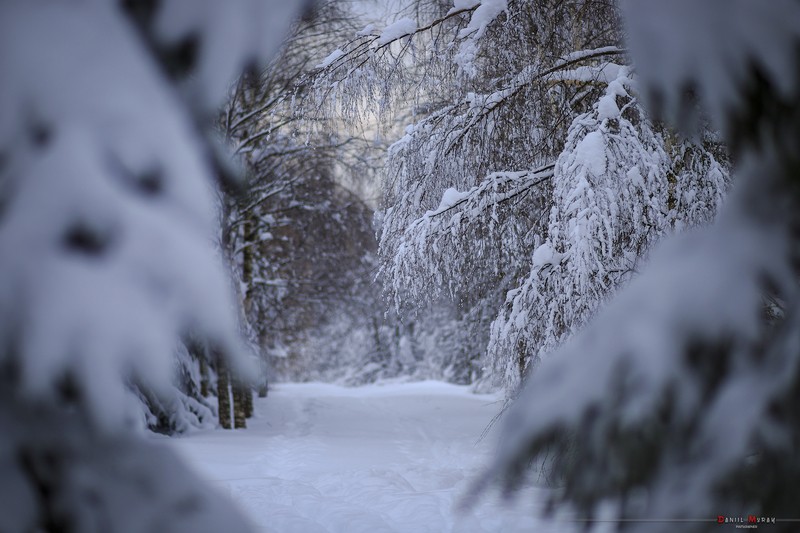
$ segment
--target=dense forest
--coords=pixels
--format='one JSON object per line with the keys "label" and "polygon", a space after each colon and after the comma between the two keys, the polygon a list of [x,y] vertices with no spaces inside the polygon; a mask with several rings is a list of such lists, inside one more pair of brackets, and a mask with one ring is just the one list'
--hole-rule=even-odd
{"label": "dense forest", "polygon": [[388,3],[350,0],[100,1],[9,0],[0,4],[0,320],[0,507],[0,531],[249,531],[233,506],[205,487],[149,435],[246,427],[276,383],[323,382],[348,386],[438,380],[501,397],[498,454],[470,484],[468,503],[498,488],[511,495],[539,482],[550,488],[543,514],[567,510],[591,523],[600,516],[625,530],[650,531],[686,518],[689,531],[708,528],[698,517],[755,516],[792,518],[800,495],[798,301],[798,143],[800,139],[800,4],[795,0],[619,0],[400,0]]}
{"label": "dense forest", "polygon": [[419,1],[404,5],[385,26],[362,24],[346,3],[321,3],[306,22],[296,25],[283,49],[264,71],[248,74],[236,84],[220,118],[226,138],[243,162],[252,187],[224,204],[221,243],[235,266],[249,334],[270,374],[280,380],[336,380],[353,384],[400,376],[443,379],[488,390],[504,386],[512,395],[527,371],[587,321],[604,300],[634,277],[653,245],[665,236],[710,222],[730,185],[728,154],[719,134],[706,125],[691,139],[651,119],[642,106],[622,38],[622,22],[616,7],[605,2],[473,3],[466,5]]}

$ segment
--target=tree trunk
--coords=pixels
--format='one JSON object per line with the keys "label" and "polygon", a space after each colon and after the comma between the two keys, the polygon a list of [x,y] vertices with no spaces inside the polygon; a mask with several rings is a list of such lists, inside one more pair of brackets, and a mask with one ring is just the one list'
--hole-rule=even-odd
{"label": "tree trunk", "polygon": [[[252,284],[254,268],[254,247],[256,243],[255,223],[248,221],[243,225],[243,234],[244,246],[242,254],[242,279],[244,287],[243,302],[244,316],[246,321],[250,321],[253,309],[252,294]],[[234,424],[236,428],[246,428],[246,418],[252,417],[253,411],[253,404],[251,388],[242,384],[239,380],[236,380],[234,388]]]}
{"label": "tree trunk", "polygon": [[266,348],[268,345],[268,339],[265,327],[263,325],[259,336],[260,354],[259,360],[261,373],[259,378],[258,395],[259,398],[265,398],[268,394],[268,377],[269,373],[268,368],[269,366],[268,361],[269,353]]}
{"label": "tree trunk", "polygon": [[243,226],[243,234],[242,265],[242,280],[245,292],[242,294],[245,319],[250,321],[253,303],[252,300],[252,287],[254,264],[254,257],[253,248],[255,245],[256,235],[254,231],[255,224],[251,223],[250,221],[246,221]]}
{"label": "tree trunk", "polygon": [[229,371],[221,354],[216,354],[217,382],[217,387],[219,422],[220,426],[225,429],[231,429],[231,403],[229,385]]}
{"label": "tree trunk", "polygon": [[209,387],[209,377],[208,364],[204,356],[199,357],[200,371],[200,391],[201,397],[205,398],[209,396],[210,392]]}
{"label": "tree trunk", "polygon": [[246,418],[250,418],[253,416],[254,412],[253,396],[251,386],[244,386],[242,389],[244,409]]}
{"label": "tree trunk", "polygon": [[242,429],[246,428],[246,422],[245,393],[245,388],[238,379],[233,379],[233,407],[234,429]]}

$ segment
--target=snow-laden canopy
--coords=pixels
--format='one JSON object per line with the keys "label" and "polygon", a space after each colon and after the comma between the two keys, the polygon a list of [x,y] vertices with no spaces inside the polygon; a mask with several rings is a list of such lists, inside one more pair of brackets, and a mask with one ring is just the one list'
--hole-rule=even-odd
{"label": "snow-laden canopy", "polygon": [[[795,447],[798,431],[796,402],[800,373],[798,362],[796,235],[798,202],[796,153],[800,135],[796,111],[800,96],[800,80],[797,75],[800,15],[798,2],[714,1],[631,1],[624,3],[639,84],[669,118],[685,127],[700,103],[723,132],[739,163],[735,189],[712,226],[679,235],[655,250],[639,276],[531,375],[506,421],[506,440],[492,475],[500,473],[507,488],[516,486],[532,460],[564,487],[553,499],[570,506],[582,517],[612,516],[627,519],[631,530],[652,531],[657,525],[636,519],[695,519],[720,515],[788,516],[794,511],[800,490]],[[679,196],[682,203],[698,197],[687,191]],[[718,179],[713,167],[705,183]],[[661,530],[674,529],[674,524],[664,524]]]}
{"label": "snow-laden canopy", "polygon": [[151,531],[220,531],[223,521],[232,532],[246,528],[225,505],[196,484],[181,465],[170,466],[170,455],[130,437],[130,428],[142,425],[142,409],[131,388],[134,383],[169,394],[175,356],[188,336],[244,365],[245,360],[228,279],[214,246],[216,168],[212,163],[214,149],[202,125],[208,111],[218,106],[234,76],[249,62],[270,57],[298,4],[278,1],[192,2],[169,0],[152,5],[90,1],[11,0],[0,4],[0,267],[0,517],[0,530]]}

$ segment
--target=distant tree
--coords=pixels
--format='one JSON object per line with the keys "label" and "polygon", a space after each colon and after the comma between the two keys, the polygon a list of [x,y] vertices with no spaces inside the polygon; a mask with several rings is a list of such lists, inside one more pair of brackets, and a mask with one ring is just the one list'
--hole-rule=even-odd
{"label": "distant tree", "polygon": [[[313,354],[313,361],[304,352],[314,337],[346,334],[346,330],[364,327],[383,314],[377,305],[362,305],[364,299],[373,299],[374,287],[372,212],[363,199],[352,190],[375,174],[370,154],[375,151],[361,136],[337,125],[304,116],[295,102],[305,99],[310,89],[300,81],[326,56],[328,48],[356,32],[346,2],[322,2],[307,19],[297,24],[280,54],[265,69],[244,75],[233,89],[219,120],[222,130],[246,170],[251,187],[246,195],[223,197],[222,244],[235,267],[240,284],[244,313],[252,342],[259,348],[263,368],[275,376],[307,379],[314,366],[327,367],[329,355]],[[334,321],[345,332],[330,327]]]}

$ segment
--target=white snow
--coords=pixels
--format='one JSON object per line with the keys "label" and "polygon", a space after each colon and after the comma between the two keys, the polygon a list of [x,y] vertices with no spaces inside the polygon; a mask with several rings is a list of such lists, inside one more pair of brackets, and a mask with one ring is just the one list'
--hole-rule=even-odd
{"label": "white snow", "polygon": [[458,510],[462,496],[489,461],[493,451],[493,433],[481,441],[479,437],[502,406],[499,395],[474,395],[465,387],[430,381],[417,383],[369,385],[355,389],[317,383],[277,385],[266,399],[256,401],[256,416],[245,431],[208,430],[164,441],[176,449],[195,469],[238,503],[255,523],[258,531],[287,533],[346,532],[410,532],[567,532],[573,528],[567,522],[543,522],[535,516],[550,489],[527,487],[514,504],[503,504],[497,494],[488,493],[469,510]]}
{"label": "white snow", "polygon": [[678,118],[688,84],[696,87],[697,95],[720,127],[728,126],[725,118],[731,109],[739,107],[747,96],[741,83],[749,78],[748,71],[756,67],[768,78],[780,95],[791,99],[800,85],[796,63],[796,44],[800,36],[800,3],[793,0],[772,0],[765,2],[746,0],[708,0],[701,2],[694,0],[627,0],[621,4],[628,28],[628,39],[636,68],[645,88],[661,95],[663,109],[669,118]]}
{"label": "white snow", "polygon": [[606,144],[601,132],[595,131],[587,134],[583,140],[581,140],[576,149],[576,158],[579,164],[584,165],[594,177],[602,176],[605,173],[607,164],[606,155]]}
{"label": "white snow", "polygon": [[341,49],[337,49],[332,52],[314,68],[324,68],[328,66],[335,61],[344,55],[344,53]]}
{"label": "white snow", "polygon": [[469,192],[461,192],[454,188],[449,188],[444,191],[439,207],[432,213],[436,214],[440,213],[452,207],[469,196]]}
{"label": "white snow", "polygon": [[[502,13],[508,9],[507,0],[482,0],[472,14],[469,24],[459,32],[458,37],[463,40],[454,59],[455,63],[466,73],[470,76],[475,76],[476,72],[473,62],[477,53],[477,41],[482,38],[488,26]],[[457,1],[453,9],[475,7],[479,2]]]}
{"label": "white snow", "polygon": [[385,45],[400,38],[414,33],[417,28],[416,22],[409,18],[402,18],[384,28],[376,43],[381,46]]}
{"label": "white snow", "polygon": [[157,28],[158,37],[170,46],[193,34],[203,35],[203,44],[200,48],[196,75],[188,81],[190,94],[210,109],[214,109],[224,99],[231,84],[237,75],[253,60],[263,61],[268,58],[283,39],[293,19],[302,7],[303,3],[296,0],[229,0],[225,2],[214,0],[166,0],[158,11]]}
{"label": "white snow", "polygon": [[[461,39],[474,34],[475,39],[480,39],[486,31],[487,26],[491,23],[503,12],[507,10],[508,6],[506,0],[482,0],[470,19],[469,25],[458,34]],[[469,2],[463,2],[465,7],[470,4]],[[474,7],[475,3],[473,3],[468,7]]]}
{"label": "white snow", "polygon": [[608,53],[614,53],[623,52],[622,48],[615,46],[605,46],[600,48],[580,50],[567,54],[564,58],[563,62],[569,62],[576,61],[601,54]]}
{"label": "white snow", "polygon": [[534,250],[532,261],[532,268],[539,268],[546,265],[556,265],[560,263],[564,256],[564,254],[557,253],[553,248],[551,243],[546,242]]}
{"label": "white snow", "polygon": [[356,37],[368,36],[372,34],[372,33],[375,29],[375,23],[371,23],[366,25],[363,29],[356,33]]}
{"label": "white snow", "polygon": [[597,104],[598,118],[600,120],[617,119],[620,113],[620,110],[616,102],[616,94],[609,92],[599,99]]}
{"label": "white snow", "polygon": [[617,79],[624,74],[622,71],[624,67],[612,62],[608,62],[598,66],[581,66],[571,69],[558,70],[549,75],[548,79],[554,81],[556,80],[579,83],[610,83]]}
{"label": "white snow", "polygon": [[[153,389],[169,388],[176,343],[189,328],[199,337],[220,343],[223,353],[242,353],[228,276],[212,242],[216,227],[213,176],[191,118],[136,34],[116,7],[100,2],[82,4],[0,2],[0,72],[6,73],[0,91],[0,152],[5,156],[6,172],[2,175],[3,207],[0,241],[0,345],[14,341],[15,350],[0,350],[0,364],[19,368],[19,389],[53,406],[60,402],[59,381],[69,374],[96,424],[125,431],[141,402],[123,385],[134,375]],[[40,147],[27,146],[25,139],[33,121],[52,133]],[[95,250],[67,245],[73,234],[97,243]],[[158,192],[147,192],[141,179],[148,174],[157,176]]]}

